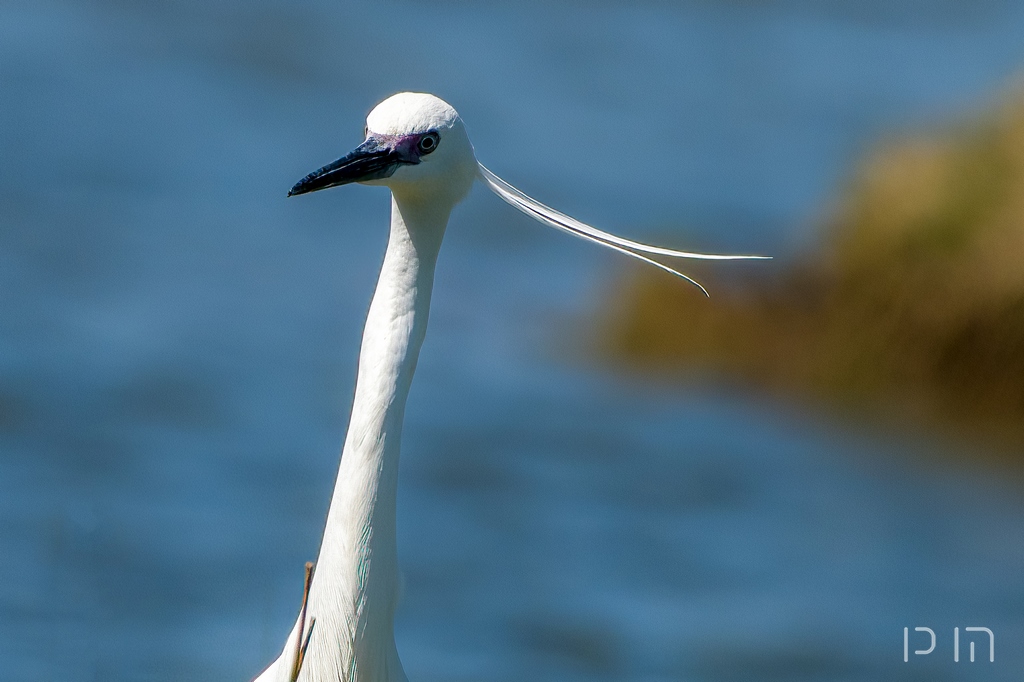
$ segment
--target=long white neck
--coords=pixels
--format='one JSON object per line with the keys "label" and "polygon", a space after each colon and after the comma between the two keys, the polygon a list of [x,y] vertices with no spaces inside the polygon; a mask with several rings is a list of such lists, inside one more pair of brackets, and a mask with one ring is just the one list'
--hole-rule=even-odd
{"label": "long white neck", "polygon": [[[400,441],[405,405],[426,328],[435,266],[451,207],[448,203],[393,199],[390,237],[386,253],[363,333],[353,407],[323,539],[309,595],[305,632],[315,620],[299,678],[300,682],[404,682],[406,678],[394,645],[393,618],[398,596],[398,572],[396,550],[396,499]],[[256,682],[286,680],[293,663],[299,627],[297,623],[280,658]]]}

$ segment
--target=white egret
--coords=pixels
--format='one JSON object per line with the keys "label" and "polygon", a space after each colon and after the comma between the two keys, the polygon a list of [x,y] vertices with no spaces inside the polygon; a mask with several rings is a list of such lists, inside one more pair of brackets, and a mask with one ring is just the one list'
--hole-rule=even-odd
{"label": "white egret", "polygon": [[720,259],[749,257],[689,253],[646,245],[603,232],[535,201],[479,165],[462,120],[451,106],[433,95],[402,92],[379,103],[367,116],[365,141],[351,153],[305,177],[290,190],[290,196],[355,182],[390,187],[392,198],[390,236],[380,275],[367,317],[360,350],[354,400],[340,465],[314,573],[307,567],[306,591],[299,617],[279,657],[257,678],[256,682],[401,682],[407,680],[394,643],[393,620],[398,594],[398,572],[396,552],[396,494],[400,440],[406,400],[426,328],[436,260],[451,211],[479,178],[509,204],[546,224],[652,264],[704,287],[653,257]]}

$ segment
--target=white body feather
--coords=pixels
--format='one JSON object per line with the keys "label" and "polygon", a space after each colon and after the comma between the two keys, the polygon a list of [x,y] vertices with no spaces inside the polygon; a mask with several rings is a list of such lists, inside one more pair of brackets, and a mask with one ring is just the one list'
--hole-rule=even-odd
{"label": "white body feather", "polygon": [[715,259],[750,258],[689,253],[647,245],[606,233],[537,202],[478,164],[461,119],[450,106],[430,94],[400,93],[379,104],[366,119],[369,133],[395,137],[439,132],[435,153],[368,184],[386,184],[392,191],[391,230],[386,254],[363,332],[352,412],[327,521],[305,611],[296,622],[280,655],[255,682],[292,682],[300,634],[308,644],[298,675],[298,682],[407,682],[394,642],[393,621],[398,595],[398,573],[396,543],[396,500],[399,453],[405,405],[426,329],[435,265],[451,209],[468,193],[474,180],[480,178],[502,199],[546,224],[652,264],[692,282],[690,278],[648,256]]}

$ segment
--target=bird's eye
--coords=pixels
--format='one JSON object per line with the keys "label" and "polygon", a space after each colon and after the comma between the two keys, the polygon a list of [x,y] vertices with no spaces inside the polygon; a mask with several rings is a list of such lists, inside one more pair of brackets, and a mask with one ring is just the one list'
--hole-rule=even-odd
{"label": "bird's eye", "polygon": [[439,136],[435,133],[428,133],[418,142],[418,148],[421,154],[428,154],[432,152],[436,149],[439,142]]}

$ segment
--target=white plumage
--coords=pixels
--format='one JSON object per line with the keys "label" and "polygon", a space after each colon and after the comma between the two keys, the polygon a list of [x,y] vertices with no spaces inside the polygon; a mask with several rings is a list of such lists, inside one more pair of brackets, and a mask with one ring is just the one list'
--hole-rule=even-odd
{"label": "white plumage", "polygon": [[382,101],[367,117],[367,139],[353,152],[304,178],[291,189],[290,196],[353,182],[388,185],[393,196],[389,243],[363,332],[352,412],[321,546],[305,604],[280,655],[255,682],[293,682],[295,678],[302,682],[406,682],[394,641],[393,622],[398,590],[395,517],[399,451],[405,403],[426,329],[435,265],[450,212],[479,178],[504,200],[543,223],[655,265],[701,286],[684,274],[652,258],[752,258],[689,253],[642,244],[598,230],[533,200],[479,164],[461,118],[449,104],[429,94],[401,93]]}

